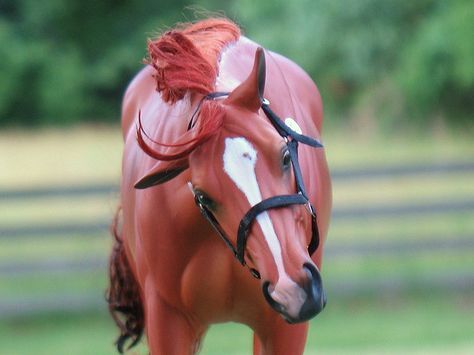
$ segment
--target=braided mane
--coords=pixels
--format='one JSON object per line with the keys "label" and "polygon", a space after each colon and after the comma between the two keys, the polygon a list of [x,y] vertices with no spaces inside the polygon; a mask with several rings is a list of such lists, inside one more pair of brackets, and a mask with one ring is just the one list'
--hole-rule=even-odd
{"label": "braided mane", "polygon": [[[188,92],[206,95],[215,91],[215,83],[218,72],[219,61],[221,53],[225,46],[238,40],[240,36],[240,30],[238,26],[229,20],[221,18],[212,18],[192,24],[185,24],[167,32],[157,39],[148,41],[148,56],[147,63],[153,66],[155,70],[156,89],[161,95],[163,101],[171,105],[182,99]],[[178,143],[163,143],[155,141],[146,135],[140,120],[137,129],[137,138],[139,146],[148,155],[158,160],[172,161],[186,156],[207,140],[221,127],[223,120],[223,110],[214,100],[204,100],[201,105],[199,115],[199,121],[196,128],[197,134],[192,138],[186,141]],[[147,141],[159,146],[176,148],[165,153],[152,148]],[[183,148],[177,151],[179,147]]]}

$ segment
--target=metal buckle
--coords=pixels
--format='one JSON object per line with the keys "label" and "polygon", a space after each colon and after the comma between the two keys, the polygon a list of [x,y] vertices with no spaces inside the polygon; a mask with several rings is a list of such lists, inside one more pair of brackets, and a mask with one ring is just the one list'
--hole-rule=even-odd
{"label": "metal buckle", "polygon": [[305,205],[306,208],[309,213],[313,216],[315,216],[314,208],[313,207],[310,201],[308,200],[306,204]]}

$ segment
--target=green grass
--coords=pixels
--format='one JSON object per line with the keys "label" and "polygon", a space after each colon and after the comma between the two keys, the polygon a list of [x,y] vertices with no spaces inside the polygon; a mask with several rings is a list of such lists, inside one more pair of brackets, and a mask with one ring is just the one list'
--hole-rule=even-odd
{"label": "green grass", "polygon": [[388,205],[392,204],[415,203],[434,203],[447,200],[461,200],[474,198],[474,173],[464,173],[462,174],[450,174],[449,177],[442,175],[430,175],[424,174],[413,176],[407,176],[379,179],[362,179],[354,181],[340,182],[334,182],[333,205],[337,207],[377,204],[378,205],[384,204]]}
{"label": "green grass", "polygon": [[[329,256],[325,258],[323,268],[323,278],[328,289],[333,289],[336,284],[340,284],[346,281],[352,282],[357,280],[374,281],[389,279],[401,280],[407,288],[417,288],[417,282],[421,279],[435,279],[439,276],[458,274],[467,274],[470,270],[474,270],[474,259],[471,250],[451,252],[445,251],[399,255],[384,255],[349,256],[333,258]],[[13,298],[17,295],[32,297],[47,296],[53,296],[57,294],[71,294],[79,295],[102,294],[107,284],[106,270],[98,270],[82,272],[71,272],[33,273],[21,275],[3,276],[0,289],[0,298]]]}
{"label": "green grass", "polygon": [[439,347],[449,349],[459,346],[474,350],[474,340],[472,336],[474,329],[474,325],[471,321],[474,314],[471,295],[451,295],[447,293],[433,293],[429,295],[418,295],[404,296],[394,295],[390,297],[362,299],[337,303],[337,299],[332,303],[328,303],[327,311],[314,320],[308,344],[309,349],[316,349],[359,353],[369,351],[376,353],[380,351],[392,353],[408,353],[428,348],[434,350]]}
{"label": "green grass", "polygon": [[350,127],[345,131],[341,126],[335,129],[324,132],[324,140],[327,157],[332,168],[356,168],[376,166],[386,166],[411,164],[416,165],[420,163],[439,163],[445,161],[458,161],[471,162],[474,155],[474,146],[470,132],[446,132],[435,136],[427,132],[414,131],[403,134],[397,132],[391,135],[383,135],[352,131]]}
{"label": "green grass", "polygon": [[[417,354],[474,353],[473,329],[474,301],[472,286],[468,294],[449,292],[441,287],[434,289],[419,289],[418,280],[452,274],[467,274],[474,270],[473,250],[448,250],[397,254],[325,256],[323,275],[330,299],[327,309],[313,321],[306,354],[348,354],[413,353]],[[51,130],[37,132],[0,132],[0,188],[81,185],[92,183],[119,183],[122,143],[119,128],[86,127],[69,131]],[[116,332],[110,319],[100,314],[56,314],[6,320],[0,319],[0,354],[114,354],[112,342]],[[474,143],[471,137],[461,134],[436,137],[420,137],[406,136],[390,137],[353,135],[334,131],[326,135],[325,142],[330,167],[337,169],[357,168],[450,161],[471,161],[474,154]],[[474,200],[474,174],[426,175],[334,182],[334,207],[339,208],[441,202],[445,200]],[[371,243],[378,245],[386,242],[423,241],[474,236],[474,215],[471,211],[456,213],[446,212],[429,215],[395,216],[370,219],[335,219],[331,226],[327,243],[333,247]],[[82,221],[111,220],[116,207],[118,197],[113,193],[106,196],[60,197],[0,202],[0,225],[4,227],[74,223]],[[56,237],[51,236],[0,238],[0,259],[2,263],[17,262],[43,262],[57,260],[83,260],[89,257],[108,258],[112,238],[105,232],[89,236],[75,235]],[[102,296],[107,282],[106,269],[86,272],[59,273],[35,273],[9,276],[0,273],[0,300],[33,297],[38,299],[66,294]],[[238,323],[214,326],[204,341],[203,354],[249,354],[251,346],[251,331]],[[388,279],[399,279],[406,287],[394,294],[372,290],[358,295],[341,295],[334,291],[340,283]],[[144,345],[132,354],[148,354]]]}
{"label": "green grass", "polygon": [[0,354],[21,355],[34,354],[38,355],[57,354],[81,355],[86,354],[114,354],[113,343],[114,330],[112,321],[103,314],[71,315],[62,315],[54,314],[35,318],[17,319],[0,323]]}
{"label": "green grass", "polygon": [[472,249],[464,251],[456,251],[452,252],[446,251],[423,253],[417,253],[405,255],[367,255],[363,257],[355,256],[332,259],[328,256],[325,260],[323,268],[323,277],[330,283],[339,280],[364,280],[368,281],[372,279],[400,279],[406,284],[416,284],[417,280],[423,277],[431,277],[436,278],[437,276],[450,275],[456,273],[462,274],[474,269],[474,261]]}
{"label": "green grass", "polygon": [[112,244],[112,237],[105,233],[101,234],[83,235],[72,235],[59,237],[41,236],[27,237],[7,239],[0,239],[0,258],[3,262],[12,261],[33,261],[50,260],[56,258],[74,260],[79,258],[92,257],[96,256],[101,257],[108,255]]}
{"label": "green grass", "polygon": [[[40,131],[8,131],[0,132],[0,166],[2,173],[0,177],[0,186],[34,186],[67,185],[71,183],[81,183],[117,181],[120,173],[120,164],[123,144],[119,127],[85,127],[72,130],[51,129]],[[427,134],[390,136],[343,131],[340,126],[336,129],[325,132],[325,148],[330,167],[337,168],[388,166],[395,164],[413,164],[456,160],[470,162],[474,154],[474,146],[471,136],[462,132],[457,132],[434,137]],[[26,166],[28,173],[24,174]]]}
{"label": "green grass", "polygon": [[379,217],[376,219],[342,220],[338,220],[331,224],[328,241],[327,242],[333,245],[343,245],[348,242],[352,244],[360,242],[373,242],[380,243],[394,241],[399,241],[424,240],[428,242],[434,238],[450,239],[460,235],[470,235],[474,236],[474,221],[473,212],[447,213],[436,213],[428,215],[408,215],[401,218],[387,217]]}
{"label": "green grass", "polygon": [[[401,177],[389,179],[371,180],[362,180],[334,183],[334,208],[343,207],[376,204],[387,204],[415,203],[419,202],[432,203],[449,199],[474,199],[474,174],[458,174],[450,175],[448,184],[446,176],[431,176]],[[111,218],[116,208],[118,201],[118,193],[112,192],[108,195],[74,197],[74,204],[71,204],[71,197],[55,197],[39,198],[31,200],[13,200],[6,204],[0,205],[0,224],[5,225],[17,225],[25,222],[37,225],[60,221],[65,222],[81,221],[87,219]]]}
{"label": "green grass", "polygon": [[49,274],[31,274],[2,277],[2,286],[0,290],[0,299],[5,300],[5,299],[14,300],[19,297],[26,297],[29,299],[41,299],[41,297],[51,298],[59,295],[80,296],[96,296],[97,299],[101,299],[107,286],[107,270],[95,270],[84,272],[69,272],[65,273],[57,272],[53,272]]}
{"label": "green grass", "polygon": [[118,182],[122,149],[122,138],[118,127],[113,128],[96,126],[79,128],[72,130],[49,129],[40,131],[6,131],[0,133],[0,169],[2,173],[0,177],[0,187],[62,186],[72,184],[83,184],[114,181]]}
{"label": "green grass", "polygon": [[[438,354],[444,353],[457,354],[466,354],[474,352],[473,325],[472,321],[474,314],[473,294],[459,295],[447,293],[433,293],[428,297],[417,295],[362,299],[331,299],[323,313],[312,321],[305,354],[378,354],[382,353],[399,354],[415,353]],[[100,314],[53,315],[27,319],[17,319],[0,323],[0,353],[9,355],[44,354],[93,354],[97,355],[115,354],[112,344],[116,331],[110,319],[106,315]],[[252,334],[244,325],[231,324],[213,326],[203,342],[202,355],[241,354],[250,354]],[[148,354],[143,346],[137,350],[130,351],[129,354]]]}
{"label": "green grass", "polygon": [[118,197],[114,196],[73,196],[74,203],[71,203],[71,197],[51,197],[31,199],[12,200],[7,203],[0,205],[0,224],[4,226],[29,225],[48,225],[62,223],[71,223],[79,221],[90,220],[111,219],[116,210],[118,202]]}

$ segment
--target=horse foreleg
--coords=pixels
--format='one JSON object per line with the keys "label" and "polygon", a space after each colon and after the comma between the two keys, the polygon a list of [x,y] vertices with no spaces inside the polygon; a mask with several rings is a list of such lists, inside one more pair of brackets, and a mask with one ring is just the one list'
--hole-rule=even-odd
{"label": "horse foreleg", "polygon": [[293,325],[287,324],[282,319],[263,328],[259,335],[254,334],[254,355],[284,355],[288,354],[297,355],[302,355],[304,351],[308,329],[308,322]]}
{"label": "horse foreleg", "polygon": [[200,329],[191,323],[189,319],[176,309],[157,297],[147,297],[146,322],[146,329],[150,354],[153,355],[191,355],[196,353],[199,349],[201,337],[204,332],[204,328]]}

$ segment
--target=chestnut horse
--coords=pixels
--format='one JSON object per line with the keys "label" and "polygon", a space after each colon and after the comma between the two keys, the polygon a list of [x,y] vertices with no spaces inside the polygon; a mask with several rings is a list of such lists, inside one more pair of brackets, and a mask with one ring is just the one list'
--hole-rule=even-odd
{"label": "chestnut horse", "polygon": [[122,123],[124,142],[121,190],[121,210],[114,225],[116,240],[110,264],[109,308],[121,332],[116,344],[121,352],[127,340],[134,346],[145,329],[151,354],[195,354],[199,349],[200,341],[211,324],[225,322],[239,322],[254,330],[254,354],[303,354],[309,320],[323,309],[326,302],[319,271],[331,210],[331,185],[324,150],[321,145],[322,103],[316,86],[305,72],[291,61],[258,45],[241,35],[238,27],[227,19],[209,19],[178,27],[149,42],[147,64],[131,83],[124,97]]}

